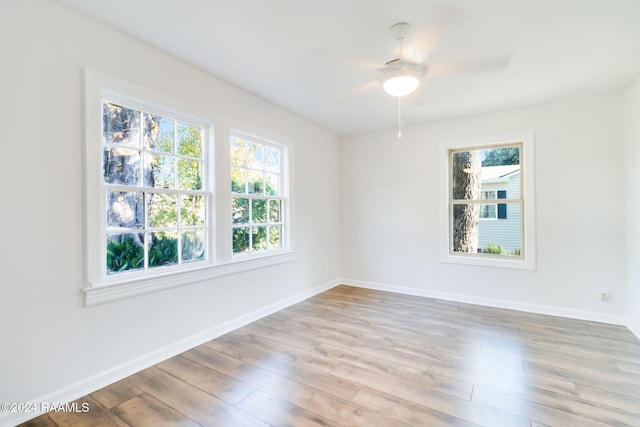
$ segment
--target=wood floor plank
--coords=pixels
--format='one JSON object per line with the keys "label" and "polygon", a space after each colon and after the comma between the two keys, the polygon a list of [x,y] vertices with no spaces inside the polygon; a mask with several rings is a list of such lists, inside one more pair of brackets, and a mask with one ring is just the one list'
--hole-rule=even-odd
{"label": "wood floor plank", "polygon": [[45,413],[20,425],[23,427],[58,427],[49,416],[49,415]]}
{"label": "wood floor plank", "polygon": [[199,427],[200,425],[177,411],[145,393],[143,393],[132,398],[120,404],[111,410],[129,425],[164,427]]}
{"label": "wood floor plank", "polygon": [[231,371],[229,375],[259,389],[264,392],[313,413],[320,414],[340,426],[361,426],[365,427],[376,426],[384,427],[389,426],[399,427],[408,425],[378,411],[361,407],[331,394],[286,378],[253,365],[246,364]]}
{"label": "wood floor plank", "polygon": [[147,393],[183,414],[189,414],[189,418],[204,426],[219,426],[223,425],[242,426],[268,426],[264,422],[196,388],[191,386],[156,367],[152,367],[134,375],[129,379],[132,383]]}
{"label": "wood floor plank", "polygon": [[371,389],[363,388],[356,397],[355,401],[367,407],[375,407],[382,412],[402,421],[414,426],[446,427],[450,426],[467,427],[479,427],[480,425],[465,420],[456,416],[435,410],[404,399],[395,395],[386,393]]}
{"label": "wood floor plank", "polygon": [[[529,420],[488,407],[475,404],[468,399],[459,398],[435,391],[430,391],[426,393],[411,393],[409,389],[405,394],[402,389],[386,387],[382,379],[370,378],[371,383],[360,390],[354,399],[355,402],[367,407],[373,407],[416,426],[431,425],[415,417],[422,418],[426,412],[430,422],[439,424],[446,422],[463,424],[468,423],[475,425],[509,427],[529,427]],[[441,414],[454,415],[453,419],[443,418]]]}
{"label": "wood floor plank", "polygon": [[515,415],[520,414],[538,422],[553,425],[598,426],[609,426],[632,427],[640,425],[640,417],[622,410],[616,410],[612,408],[599,407],[589,403],[575,399],[570,400],[559,398],[550,393],[528,393],[522,390],[517,393],[502,393],[476,386],[473,393],[473,401],[480,404],[506,411]]}
{"label": "wood floor plank", "polygon": [[235,405],[255,390],[254,388],[235,380],[230,377],[182,356],[177,356],[157,365],[158,368],[183,381],[231,405]]}
{"label": "wood floor plank", "polygon": [[288,360],[274,356],[257,348],[242,344],[239,344],[226,350],[227,354],[233,355],[246,362],[270,372],[277,374],[282,377],[319,390],[348,401],[352,399],[359,389],[359,384],[348,381],[342,378],[331,375],[327,375],[325,371],[313,369],[306,366],[290,362]]}
{"label": "wood floor plank", "polygon": [[80,410],[64,411],[57,411],[49,412],[48,414],[52,421],[58,426],[81,426],[104,427],[129,427],[126,423],[116,415],[102,406],[100,403],[88,396],[76,400],[72,402]]}
{"label": "wood floor plank", "polygon": [[256,416],[271,425],[281,427],[310,427],[333,426],[334,422],[290,403],[258,390],[257,390],[237,405],[241,409]]}
{"label": "wood floor plank", "polygon": [[90,396],[106,408],[110,409],[144,392],[125,380],[121,380],[95,392],[90,394]]}
{"label": "wood floor plank", "polygon": [[[328,372],[337,366],[339,362],[330,358],[325,357],[314,352],[306,351],[272,340],[268,337],[253,334],[243,330],[239,330],[232,333],[237,344],[249,345],[263,352],[269,352],[269,354],[288,361],[294,363]],[[226,350],[227,354],[233,352],[235,347],[231,347]]]}
{"label": "wood floor plank", "polygon": [[577,384],[578,395],[585,401],[608,406],[612,408],[623,409],[640,417],[640,394],[633,396],[612,392],[605,392],[600,388],[582,384]]}
{"label": "wood floor plank", "polygon": [[[222,350],[229,348],[238,343],[234,341],[230,341],[229,345],[225,345],[220,351],[216,350],[215,346],[211,346],[211,342],[208,342],[200,346],[183,353],[180,356],[187,358],[219,372],[225,373],[239,366],[242,363],[238,360],[221,353]],[[228,340],[228,336],[222,337]]]}

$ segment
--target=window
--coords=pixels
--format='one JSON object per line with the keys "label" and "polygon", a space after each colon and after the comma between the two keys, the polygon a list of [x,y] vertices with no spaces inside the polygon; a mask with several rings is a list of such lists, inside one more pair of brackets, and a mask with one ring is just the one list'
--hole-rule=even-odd
{"label": "window", "polygon": [[[85,69],[85,223],[86,271],[85,305],[89,306],[259,268],[294,261],[295,255],[289,245],[288,213],[289,205],[287,174],[287,145],[233,131],[229,128],[215,129],[206,110],[93,70]],[[214,131],[223,142],[233,133],[232,144],[214,144]]]}
{"label": "window", "polygon": [[[484,204],[480,206],[480,219],[493,219],[497,218],[497,204]],[[492,200],[496,199],[496,191],[493,190],[489,191],[481,191],[481,198],[484,200]]]}
{"label": "window", "polygon": [[446,168],[445,211],[443,215],[444,230],[443,237],[444,260],[450,262],[516,268],[535,268],[533,177],[533,134],[523,134],[509,137],[485,138],[480,140],[443,143]]}
{"label": "window", "polygon": [[104,238],[106,275],[121,275],[207,260],[208,235],[207,207],[211,204],[207,170],[210,166],[206,159],[205,149],[208,145],[207,125],[176,117],[166,112],[155,113],[125,105],[127,103],[102,98],[102,148],[103,156],[101,196],[106,200],[103,213],[106,220]]}
{"label": "window", "polygon": [[286,203],[284,177],[285,152],[283,146],[234,132],[230,139],[231,188],[232,202],[232,255],[258,253],[282,249],[284,241]]}

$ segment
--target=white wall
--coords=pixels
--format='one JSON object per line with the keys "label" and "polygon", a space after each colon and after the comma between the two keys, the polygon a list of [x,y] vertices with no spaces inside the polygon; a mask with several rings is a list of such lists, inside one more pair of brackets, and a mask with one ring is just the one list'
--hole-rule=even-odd
{"label": "white wall", "polygon": [[[43,397],[66,398],[137,365],[143,365],[207,336],[225,323],[332,285],[339,276],[338,137],[317,126],[219,80],[202,71],[46,0],[3,1],[0,10],[0,120],[2,131],[2,165],[0,172],[3,191],[0,221],[2,228],[0,320],[3,330],[0,346],[0,402],[40,401]],[[89,308],[83,307],[81,289],[86,286],[83,280],[83,197],[82,182],[83,90],[82,69],[86,66],[210,111],[214,122],[234,121],[293,141],[292,243],[297,255],[295,262]],[[330,272],[325,273],[325,260],[329,260]]]}
{"label": "white wall", "polygon": [[[341,181],[342,273],[349,283],[485,304],[623,323],[626,309],[625,265],[623,121],[623,98],[618,94],[452,120],[405,128],[402,139],[397,139],[394,130],[345,137],[341,145]],[[529,130],[535,131],[536,184],[537,269],[533,271],[468,266],[442,263],[440,249],[441,211],[440,187],[443,183],[440,168],[443,161],[439,147],[441,142],[516,133]],[[599,300],[603,291],[612,293],[613,299],[605,304]]]}
{"label": "white wall", "polygon": [[626,183],[626,232],[627,280],[628,304],[627,308],[631,326],[636,335],[640,337],[640,264],[637,260],[640,260],[640,77],[625,91],[624,100],[625,159]]}

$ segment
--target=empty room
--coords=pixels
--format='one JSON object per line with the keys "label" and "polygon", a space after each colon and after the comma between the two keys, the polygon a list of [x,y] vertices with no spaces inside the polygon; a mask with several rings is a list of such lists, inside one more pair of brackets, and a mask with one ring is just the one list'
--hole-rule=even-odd
{"label": "empty room", "polygon": [[562,426],[640,426],[640,2],[636,0],[235,0],[3,0],[0,4],[0,81],[4,194],[0,216],[3,223],[0,280],[0,426]]}

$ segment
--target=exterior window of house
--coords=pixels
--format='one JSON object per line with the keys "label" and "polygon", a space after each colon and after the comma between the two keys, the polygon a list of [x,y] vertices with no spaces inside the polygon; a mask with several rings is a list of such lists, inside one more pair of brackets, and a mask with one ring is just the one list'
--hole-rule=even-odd
{"label": "exterior window of house", "polygon": [[[480,219],[497,219],[497,204],[485,204],[480,206]],[[496,190],[491,190],[489,191],[482,191],[481,196],[482,200],[492,200],[496,199]]]}
{"label": "exterior window of house", "polygon": [[524,134],[510,137],[500,137],[443,144],[447,166],[446,211],[443,217],[447,232],[443,238],[444,260],[450,262],[518,268],[534,268],[535,262],[533,207],[533,134]]}
{"label": "exterior window of house", "polygon": [[284,146],[258,138],[241,134],[236,132],[230,138],[231,189],[232,205],[231,211],[232,223],[232,252],[234,256],[282,250],[285,246],[287,198],[287,188],[285,178],[286,151]]}
{"label": "exterior window of house", "polygon": [[[86,305],[90,306],[188,284],[209,281],[214,278],[292,261],[295,257],[288,244],[287,146],[237,133],[230,128],[220,129],[220,134],[232,135],[231,144],[216,145],[210,112],[185,102],[93,70],[85,69],[85,208],[86,286],[83,290]],[[231,168],[232,197],[228,197],[229,172]]]}
{"label": "exterior window of house", "polygon": [[167,112],[152,112],[117,101],[102,99],[102,139],[103,167],[102,196],[105,200],[104,211],[104,257],[106,274],[117,276],[205,261],[208,256],[207,249],[209,242],[207,207],[211,203],[207,171],[210,166],[205,152],[209,142],[205,124],[177,117]]}

